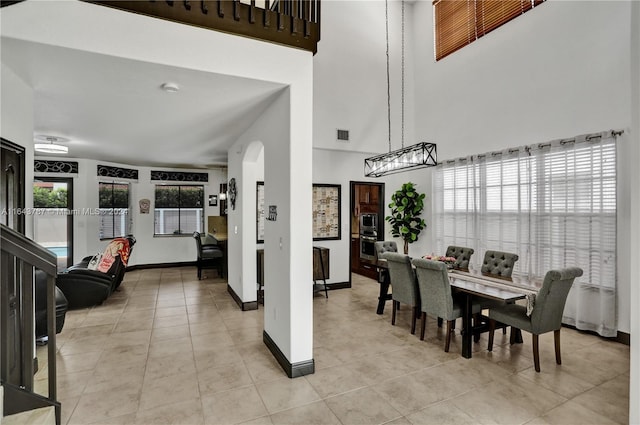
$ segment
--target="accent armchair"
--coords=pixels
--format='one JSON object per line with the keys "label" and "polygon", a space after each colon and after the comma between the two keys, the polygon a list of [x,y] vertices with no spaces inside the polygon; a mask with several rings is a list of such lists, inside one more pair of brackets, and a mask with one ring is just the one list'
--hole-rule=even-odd
{"label": "accent armchair", "polygon": [[492,351],[496,321],[500,322],[531,333],[532,337],[534,364],[536,372],[540,372],[539,344],[539,335],[550,331],[554,331],[554,339],[556,363],[561,365],[560,338],[560,331],[562,324],[562,316],[569,291],[576,277],[582,276],[583,272],[580,268],[573,267],[559,270],[552,270],[546,273],[542,286],[536,295],[533,307],[528,315],[526,306],[515,304],[508,304],[490,309],[489,314],[489,334],[488,351]]}

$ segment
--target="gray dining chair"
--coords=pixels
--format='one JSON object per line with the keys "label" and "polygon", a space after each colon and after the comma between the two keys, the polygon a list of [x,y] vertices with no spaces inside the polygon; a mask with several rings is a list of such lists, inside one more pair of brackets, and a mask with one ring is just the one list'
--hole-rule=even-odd
{"label": "gray dining chair", "polygon": [[388,252],[398,253],[397,245],[395,241],[377,241],[374,245],[377,259],[383,258],[383,255]]}
{"label": "gray dining chair", "polygon": [[545,333],[553,331],[555,348],[556,364],[561,365],[560,332],[562,324],[562,316],[569,291],[575,279],[583,274],[582,269],[574,267],[564,269],[547,271],[542,286],[535,297],[533,308],[528,316],[526,306],[518,304],[507,304],[489,309],[489,334],[488,351],[492,351],[496,321],[506,324],[531,333],[532,337],[534,364],[536,372],[540,372],[539,344],[539,335]]}
{"label": "gray dining chair", "polygon": [[474,253],[474,249],[465,247],[457,246],[449,246],[446,251],[446,256],[456,258],[456,260],[453,266],[455,269],[468,270],[469,266],[470,259],[473,253]]}
{"label": "gray dining chair", "polygon": [[[416,273],[418,284],[421,303],[421,328],[420,339],[424,340],[426,321],[426,315],[428,314],[446,321],[446,338],[444,351],[448,353],[450,344],[451,335],[455,319],[462,317],[463,311],[463,297],[453,296],[449,280],[446,266],[443,262],[424,259],[415,259],[411,262],[416,268]],[[479,303],[472,303],[472,313],[479,313],[481,309]]]}
{"label": "gray dining chair", "polygon": [[514,266],[519,257],[517,254],[499,251],[487,250],[484,257],[483,263],[481,267],[481,273],[504,278],[509,278],[512,274]]}
{"label": "gray dining chair", "polygon": [[[519,258],[519,255],[507,252],[491,250],[486,250],[481,269],[482,274],[500,278],[511,278],[515,264]],[[501,301],[479,298],[482,309],[489,309],[501,306],[505,304]],[[487,318],[479,315],[474,318],[478,323],[484,320],[486,322]],[[511,340],[514,341],[517,331],[512,329],[511,334]],[[507,326],[503,324],[499,324],[505,334]],[[479,334],[476,334],[474,338],[475,343],[479,341]]]}
{"label": "gray dining chair", "polygon": [[393,252],[387,252],[381,255],[387,260],[389,275],[392,288],[392,325],[395,325],[397,309],[400,303],[411,305],[412,315],[411,334],[415,334],[417,315],[420,308],[420,300],[415,273],[411,264],[411,258],[406,255]]}

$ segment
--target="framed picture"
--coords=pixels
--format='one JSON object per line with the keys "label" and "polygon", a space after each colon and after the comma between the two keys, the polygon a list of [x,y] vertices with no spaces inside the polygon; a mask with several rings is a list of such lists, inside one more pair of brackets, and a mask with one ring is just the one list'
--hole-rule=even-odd
{"label": "framed picture", "polygon": [[216,195],[209,195],[209,206],[217,206],[218,204],[218,196]]}
{"label": "framed picture", "polygon": [[257,228],[257,243],[264,243],[264,236],[265,214],[265,210],[264,187],[264,182],[258,180],[257,184],[256,195],[256,202],[257,212],[256,216]]}
{"label": "framed picture", "polygon": [[329,184],[313,184],[313,197],[312,195],[313,205],[312,209],[313,217],[313,241],[324,240],[341,240],[341,225],[340,221],[341,215],[341,186]]}

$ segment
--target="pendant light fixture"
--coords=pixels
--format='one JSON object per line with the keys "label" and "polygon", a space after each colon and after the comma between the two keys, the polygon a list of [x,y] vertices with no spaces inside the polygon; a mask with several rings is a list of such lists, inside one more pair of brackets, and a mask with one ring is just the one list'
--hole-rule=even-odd
{"label": "pendant light fixture", "polygon": [[42,153],[55,154],[68,154],[68,147],[58,144],[61,142],[65,142],[68,140],[59,137],[51,136],[39,135],[35,137],[35,142],[34,147],[35,151]]}
{"label": "pendant light fixture", "polygon": [[418,168],[428,167],[437,165],[436,145],[432,143],[423,142],[406,147],[404,147],[404,76],[405,70],[404,57],[405,11],[405,1],[401,1],[402,9],[401,72],[402,82],[401,93],[402,97],[401,102],[401,149],[391,151],[391,111],[390,88],[389,41],[389,33],[388,0],[385,0],[386,46],[387,95],[388,123],[388,136],[389,152],[384,154],[371,157],[365,159],[364,168],[365,177],[379,177],[384,175],[396,173]]}

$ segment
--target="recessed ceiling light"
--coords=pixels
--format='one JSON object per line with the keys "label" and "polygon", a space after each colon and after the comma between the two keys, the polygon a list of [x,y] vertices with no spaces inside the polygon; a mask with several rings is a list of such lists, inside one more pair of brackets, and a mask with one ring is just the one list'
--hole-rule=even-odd
{"label": "recessed ceiling light", "polygon": [[69,140],[60,137],[43,135],[37,135],[35,138],[35,142],[34,147],[35,151],[43,153],[58,154],[64,154],[68,153],[68,147],[58,144],[62,142],[66,142]]}
{"label": "recessed ceiling light", "polygon": [[177,84],[173,83],[163,83],[161,86],[162,90],[163,90],[168,93],[174,93],[178,92],[180,88]]}

